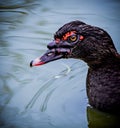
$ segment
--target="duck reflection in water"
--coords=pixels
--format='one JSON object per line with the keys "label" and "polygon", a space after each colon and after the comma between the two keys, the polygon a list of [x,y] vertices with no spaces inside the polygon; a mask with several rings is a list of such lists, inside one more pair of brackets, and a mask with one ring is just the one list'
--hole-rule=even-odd
{"label": "duck reflection in water", "polygon": [[118,116],[103,112],[96,110],[96,109],[89,106],[87,108],[87,113],[88,127],[91,128],[119,128],[120,126],[120,117]]}

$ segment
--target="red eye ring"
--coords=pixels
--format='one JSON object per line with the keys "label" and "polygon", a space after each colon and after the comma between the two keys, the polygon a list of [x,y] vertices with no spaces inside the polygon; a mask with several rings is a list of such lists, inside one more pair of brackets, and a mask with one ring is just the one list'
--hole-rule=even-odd
{"label": "red eye ring", "polygon": [[76,31],[69,31],[71,32],[67,32],[63,37],[63,40],[67,40],[68,37],[76,33]]}

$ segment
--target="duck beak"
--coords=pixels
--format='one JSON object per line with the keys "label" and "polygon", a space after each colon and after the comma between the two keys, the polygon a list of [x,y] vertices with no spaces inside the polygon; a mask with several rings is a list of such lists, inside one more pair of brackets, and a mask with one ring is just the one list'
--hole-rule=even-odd
{"label": "duck beak", "polygon": [[58,45],[55,41],[52,42],[47,45],[48,50],[43,56],[39,57],[34,60],[33,59],[30,63],[30,67],[42,65],[52,61],[57,60],[63,58],[68,58],[71,53],[71,46],[69,46],[69,43],[65,43],[65,41],[63,44],[62,40]]}
{"label": "duck beak", "polygon": [[70,54],[71,50],[68,48],[55,48],[48,50],[43,56],[39,57],[34,60],[33,59],[30,63],[30,67],[37,66],[39,66],[45,64],[49,62],[63,58],[67,58],[67,55]]}

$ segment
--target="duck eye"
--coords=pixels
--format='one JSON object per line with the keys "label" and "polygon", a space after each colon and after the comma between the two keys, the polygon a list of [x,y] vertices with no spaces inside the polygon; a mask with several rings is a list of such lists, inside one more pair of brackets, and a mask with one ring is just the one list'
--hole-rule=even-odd
{"label": "duck eye", "polygon": [[75,35],[73,35],[69,37],[69,39],[71,42],[75,42],[77,40],[77,36]]}

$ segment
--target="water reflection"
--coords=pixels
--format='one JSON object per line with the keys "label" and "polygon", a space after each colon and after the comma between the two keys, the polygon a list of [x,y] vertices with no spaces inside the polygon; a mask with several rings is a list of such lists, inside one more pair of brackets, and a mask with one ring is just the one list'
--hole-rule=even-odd
{"label": "water reflection", "polygon": [[120,127],[120,123],[119,120],[120,122],[120,117],[118,116],[112,115],[98,111],[90,107],[87,107],[87,111],[88,123],[89,128],[119,128]]}
{"label": "water reflection", "polygon": [[119,26],[120,22],[119,21],[120,17],[119,12],[120,1],[106,0],[100,2],[93,0],[93,2],[85,0],[84,2],[80,0],[68,1],[61,0],[61,1],[54,0],[48,1],[50,0],[19,0],[0,0],[0,61],[1,59],[0,66],[0,127],[11,128],[9,127],[22,128],[29,128],[27,127],[36,128],[55,128],[63,128],[67,127],[72,128],[86,128],[108,126],[115,124],[110,120],[115,120],[115,117],[108,114],[102,114],[90,108],[86,109],[88,103],[86,93],[86,82],[87,66],[84,62],[77,60],[72,59],[68,60],[61,60],[47,64],[44,66],[30,69],[29,64],[32,58],[34,58],[39,55],[43,54],[46,49],[46,45],[52,40],[54,32],[63,24],[69,21],[78,19],[93,25],[99,26],[107,30],[111,35],[115,43],[116,48],[120,51],[119,37],[118,35],[120,32]]}

